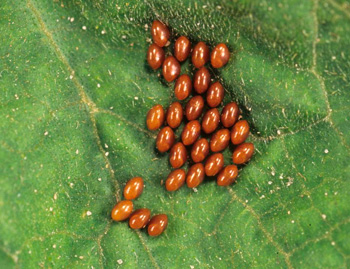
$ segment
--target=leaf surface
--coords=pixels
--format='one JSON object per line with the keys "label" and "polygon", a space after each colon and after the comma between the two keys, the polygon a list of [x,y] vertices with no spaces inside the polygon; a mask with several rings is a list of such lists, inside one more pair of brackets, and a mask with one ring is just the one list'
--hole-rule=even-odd
{"label": "leaf surface", "polygon": [[[350,247],[348,236],[350,232],[349,180],[350,134],[349,116],[350,98],[350,56],[348,50],[350,39],[350,11],[347,2],[333,0],[319,1],[189,1],[75,1],[3,0],[0,4],[0,117],[0,162],[0,264],[1,268],[26,267],[152,268],[261,267],[345,267],[349,265]],[[227,188],[218,187],[214,181],[207,181],[195,192],[185,187],[175,193],[167,193],[161,183],[171,170],[166,156],[155,151],[155,133],[145,129],[145,114],[157,102],[166,107],[175,100],[172,84],[166,83],[147,66],[146,54],[150,39],[149,27],[156,17],[168,24],[174,36],[186,35],[194,42],[204,41],[212,47],[221,42],[227,43],[233,54],[227,67],[214,71],[214,79],[222,81],[226,91],[225,102],[236,100],[253,129],[249,139],[257,146],[256,154],[250,163],[241,170],[237,184]],[[169,225],[165,235],[152,239],[143,231],[133,231],[124,223],[111,223],[110,213],[126,181],[133,176],[143,176],[146,186],[143,195],[135,201],[136,207],[148,207],[154,213],[166,213],[169,217]],[[183,72],[194,72],[187,62],[182,65]],[[225,162],[230,163],[230,151],[225,151]]]}

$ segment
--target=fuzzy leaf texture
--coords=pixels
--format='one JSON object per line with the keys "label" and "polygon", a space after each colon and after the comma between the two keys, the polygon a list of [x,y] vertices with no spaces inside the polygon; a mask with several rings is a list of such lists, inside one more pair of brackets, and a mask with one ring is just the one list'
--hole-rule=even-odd
{"label": "fuzzy leaf texture", "polygon": [[[349,115],[350,89],[350,13],[349,4],[342,0],[262,0],[207,1],[75,0],[2,0],[0,4],[0,164],[0,268],[117,268],[240,268],[255,267],[308,268],[323,267],[344,268],[350,266],[350,186],[349,182],[350,132]],[[146,55],[150,40],[150,26],[154,19],[162,19],[171,29],[173,35],[187,35],[193,43],[204,41],[212,47],[221,42],[225,42],[233,53],[229,64],[215,72],[214,79],[221,80],[225,88],[225,103],[236,100],[253,129],[249,139],[258,148],[252,161],[241,170],[237,184],[226,188],[218,187],[214,180],[206,180],[195,192],[185,187],[175,193],[168,193],[160,183],[171,171],[167,154],[159,154],[155,149],[155,133],[146,130],[145,115],[152,106],[159,103],[166,107],[175,100],[172,83],[167,83],[147,66]],[[133,176],[143,176],[146,187],[141,197],[135,201],[136,208],[147,207],[154,213],[166,213],[169,217],[169,224],[165,234],[153,239],[144,231],[132,231],[126,223],[111,223],[110,212],[120,195],[125,182]],[[188,60],[182,66],[183,72],[193,72]],[[230,162],[230,150],[224,152],[226,163]]]}

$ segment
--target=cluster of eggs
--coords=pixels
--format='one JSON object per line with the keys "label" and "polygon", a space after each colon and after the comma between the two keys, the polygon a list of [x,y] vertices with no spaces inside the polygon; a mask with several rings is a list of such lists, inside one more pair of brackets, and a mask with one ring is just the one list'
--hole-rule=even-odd
{"label": "cluster of eggs", "polygon": [[[197,95],[190,98],[183,109],[181,103],[177,101],[172,103],[165,112],[163,107],[159,103],[149,110],[146,121],[149,130],[156,130],[167,124],[159,131],[156,141],[157,150],[163,153],[170,150],[169,159],[171,166],[175,169],[168,175],[165,186],[168,191],[177,191],[186,181],[188,188],[194,188],[201,184],[206,176],[217,176],[217,185],[226,186],[232,184],[238,176],[238,167],[234,164],[243,164],[249,161],[254,152],[254,144],[245,142],[249,134],[249,125],[247,121],[240,119],[240,112],[238,106],[234,101],[225,105],[220,113],[217,107],[222,103],[224,96],[224,89],[221,83],[217,81],[212,83],[210,72],[205,66],[209,60],[213,68],[221,68],[229,61],[230,53],[226,45],[221,43],[214,47],[211,54],[208,46],[204,42],[200,42],[195,45],[191,54],[191,42],[187,37],[181,36],[175,41],[174,50],[174,56],[165,57],[165,53],[163,47],[169,44],[170,32],[166,25],[158,21],[154,21],[151,30],[153,41],[148,50],[147,60],[151,68],[155,70],[162,67],[162,73],[165,80],[170,82],[176,79],[174,93],[176,98],[180,101],[184,100],[190,96],[193,87]],[[192,82],[188,74],[180,75],[181,69],[180,63],[186,60],[190,54],[193,66],[197,69],[194,74]],[[233,163],[224,167],[224,158],[221,152],[229,146],[230,141],[235,147],[232,156]],[[176,142],[174,129],[178,128],[185,118],[186,123],[181,134],[181,141]],[[187,173],[181,168],[188,159],[187,147],[191,146],[189,163],[192,164]],[[210,141],[206,137],[211,134]],[[199,120],[204,111],[204,116]],[[208,108],[205,112],[205,105]]]}
{"label": "cluster of eggs", "polygon": [[[217,107],[222,103],[224,96],[224,89],[220,81],[212,82],[210,72],[205,66],[210,61],[212,68],[221,68],[229,61],[230,53],[226,45],[221,43],[214,47],[211,54],[208,46],[203,42],[198,42],[191,51],[191,42],[186,36],[180,36],[176,41],[174,47],[174,56],[165,56],[164,47],[169,45],[170,32],[167,26],[157,20],[152,23],[151,32],[154,43],[150,45],[147,54],[147,61],[150,67],[155,70],[162,67],[162,75],[166,81],[171,82],[176,79],[174,92],[177,99],[181,102],[191,96],[192,86],[197,93],[187,101],[184,109],[179,101],[171,103],[166,112],[160,103],[152,107],[149,111],[146,118],[147,129],[154,131],[165,125],[159,132],[156,139],[156,147],[160,153],[164,153],[170,150],[169,159],[171,165],[174,169],[166,179],[165,186],[168,191],[176,191],[186,183],[189,188],[195,188],[201,184],[206,176],[210,177],[217,176],[217,185],[222,186],[227,186],[235,182],[238,175],[238,165],[248,162],[254,153],[254,144],[245,142],[250,130],[248,121],[241,119],[239,107],[234,101],[225,105],[220,113]],[[129,219],[129,226],[133,229],[140,229],[148,226],[148,235],[155,236],[161,234],[167,227],[168,219],[166,214],[156,215],[150,218],[151,213],[149,209],[144,208],[133,211],[133,205],[132,200],[140,196],[143,190],[143,180],[138,176],[128,181],[124,190],[124,200],[120,202],[113,208],[111,216],[113,220],[118,221]],[[181,63],[186,60],[190,54],[193,66],[197,69],[193,77],[193,82],[188,74],[181,74]],[[233,164],[224,166],[224,158],[221,152],[229,146],[230,142],[235,146],[232,156]],[[181,134],[181,141],[176,142],[174,130],[178,128],[184,120],[185,124]],[[191,165],[187,172],[181,168],[188,160]],[[188,158],[188,150],[190,150],[190,158]],[[211,135],[209,142],[207,137]]]}
{"label": "cluster of eggs", "polygon": [[154,215],[151,219],[151,212],[149,209],[145,208],[138,209],[133,212],[134,208],[132,200],[136,199],[142,194],[144,187],[144,180],[140,177],[134,177],[127,182],[124,189],[123,194],[125,199],[116,204],[112,210],[111,216],[114,221],[123,221],[129,218],[129,224],[130,228],[135,229],[141,229],[147,226],[148,234],[151,236],[157,236],[161,234],[166,228],[168,223],[168,219],[166,214]]}

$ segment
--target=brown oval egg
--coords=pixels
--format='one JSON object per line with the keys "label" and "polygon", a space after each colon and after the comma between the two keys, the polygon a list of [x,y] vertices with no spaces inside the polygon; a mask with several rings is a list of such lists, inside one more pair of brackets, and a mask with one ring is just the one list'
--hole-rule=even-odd
{"label": "brown oval egg", "polygon": [[224,158],[222,154],[220,153],[216,153],[208,157],[205,164],[205,174],[208,176],[214,176],[223,168],[224,164]]}
{"label": "brown oval egg", "polygon": [[170,82],[176,79],[179,75],[181,71],[181,67],[178,61],[172,56],[168,56],[164,61],[163,63],[162,72],[164,79],[168,82]]}
{"label": "brown oval egg", "polygon": [[142,178],[140,177],[134,177],[127,182],[124,188],[124,193],[123,191],[124,198],[128,200],[132,200],[137,198],[142,194],[144,186],[144,182]]}
{"label": "brown oval egg", "polygon": [[228,128],[234,125],[238,118],[240,114],[240,112],[238,106],[235,102],[231,102],[226,105],[225,106],[222,111],[221,116],[221,121],[224,127]]}
{"label": "brown oval egg", "polygon": [[197,120],[193,120],[193,121],[188,122],[185,126],[182,132],[181,137],[183,144],[186,146],[193,144],[196,141],[200,134],[201,128],[200,124]]}
{"label": "brown oval egg", "polygon": [[217,108],[215,108],[208,110],[204,115],[202,121],[202,127],[203,131],[207,134],[209,134],[215,131],[217,128],[220,122],[220,116],[219,112]]}
{"label": "brown oval egg", "polygon": [[191,43],[188,38],[184,36],[180,36],[176,41],[175,43],[174,50],[174,54],[178,61],[182,62],[182,61],[186,60],[190,53],[191,49]]}
{"label": "brown oval egg", "polygon": [[202,138],[198,140],[194,143],[194,144],[191,151],[191,157],[193,161],[194,162],[196,163],[201,162],[206,158],[209,153],[209,144],[207,140],[208,139]]}
{"label": "brown oval egg", "polygon": [[157,236],[163,233],[166,228],[168,224],[168,218],[166,214],[161,214],[153,216],[149,222],[148,227],[148,234],[151,236]]}
{"label": "brown oval egg", "polygon": [[130,215],[129,224],[130,228],[135,229],[140,229],[145,227],[148,223],[149,222],[151,213],[149,209],[145,208],[141,208],[143,209],[139,209],[132,213],[131,217]]}
{"label": "brown oval egg", "polygon": [[251,158],[254,152],[254,145],[251,143],[245,143],[238,145],[235,149],[232,155],[233,162],[236,164],[242,164],[248,162]]}
{"label": "brown oval egg", "polygon": [[166,180],[165,184],[167,191],[175,191],[179,189],[184,184],[186,177],[186,172],[182,169],[176,169],[169,174]]}
{"label": "brown oval egg", "polygon": [[222,151],[228,147],[230,140],[230,131],[227,129],[220,129],[212,135],[210,142],[210,148],[212,152],[217,152]]}
{"label": "brown oval egg", "polygon": [[212,50],[211,55],[211,65],[215,68],[220,68],[227,64],[227,61],[228,63],[230,57],[230,53],[226,45],[222,43],[220,43]]}
{"label": "brown oval egg", "polygon": [[199,94],[206,92],[210,84],[211,78],[210,74],[207,68],[206,67],[202,67],[198,70],[197,70],[194,76],[193,81],[195,91]]}
{"label": "brown oval egg", "polygon": [[147,128],[150,130],[154,130],[158,129],[163,125],[164,121],[164,111],[163,107],[159,104],[158,104],[154,106],[148,111],[146,119]]}
{"label": "brown oval egg", "polygon": [[241,144],[242,143],[246,140],[249,135],[249,125],[247,121],[245,120],[241,120],[237,122],[236,122],[231,131],[231,142],[235,145]]}
{"label": "brown oval egg", "polygon": [[209,49],[207,45],[203,42],[198,42],[193,49],[192,54],[192,61],[193,65],[197,68],[200,68],[206,64],[209,60],[210,55],[209,54]]}
{"label": "brown oval egg", "polygon": [[157,20],[155,20],[152,25],[151,30],[152,37],[154,42],[155,43],[160,47],[164,47],[167,43],[170,36],[170,33],[168,27],[161,22]]}
{"label": "brown oval egg", "polygon": [[178,127],[181,123],[183,118],[183,110],[182,105],[178,102],[173,102],[169,107],[167,113],[167,123],[170,127],[174,129]]}
{"label": "brown oval egg", "polygon": [[216,107],[220,105],[224,97],[224,89],[221,83],[220,82],[216,82],[212,84],[211,84],[207,92],[206,99],[207,103],[209,107]]}
{"label": "brown oval egg", "polygon": [[183,166],[187,159],[187,151],[183,143],[179,142],[172,147],[169,155],[169,159],[170,163],[173,168],[179,168],[182,166]]}
{"label": "brown oval egg", "polygon": [[186,74],[182,74],[177,80],[175,85],[175,89],[174,91],[175,95],[178,100],[183,100],[187,98],[190,94],[192,90],[192,83],[191,78]]}
{"label": "brown oval egg", "polygon": [[116,204],[112,210],[111,214],[111,218],[115,221],[122,221],[128,218],[131,214],[133,210],[133,202],[128,200],[123,200]]}
{"label": "brown oval egg", "polygon": [[193,97],[187,102],[185,109],[185,113],[188,120],[191,121],[196,119],[201,116],[204,106],[204,100],[202,96],[198,95],[197,95]]}
{"label": "brown oval egg", "polygon": [[197,163],[193,165],[192,165],[188,171],[186,179],[187,186],[190,188],[194,188],[196,187],[204,181],[205,175],[204,167],[202,163]]}
{"label": "brown oval egg", "polygon": [[222,186],[226,186],[230,185],[234,182],[238,175],[238,170],[236,165],[229,165],[227,166],[221,170],[217,177],[217,185]]}
{"label": "brown oval egg", "polygon": [[171,148],[175,141],[175,136],[173,130],[169,127],[167,126],[160,130],[157,136],[156,141],[156,145],[157,149],[161,152],[165,152],[169,150]]}
{"label": "brown oval egg", "polygon": [[162,48],[155,44],[151,44],[148,49],[147,56],[147,61],[151,68],[155,70],[161,67],[162,63],[164,62],[165,56],[164,50]]}

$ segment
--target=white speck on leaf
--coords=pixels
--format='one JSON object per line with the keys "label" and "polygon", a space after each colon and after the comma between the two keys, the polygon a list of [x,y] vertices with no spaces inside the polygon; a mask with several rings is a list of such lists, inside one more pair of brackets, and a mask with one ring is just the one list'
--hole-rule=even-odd
{"label": "white speck on leaf", "polygon": [[329,151],[330,150],[326,149],[324,151],[325,154],[329,153]]}
{"label": "white speck on leaf", "polygon": [[55,244],[51,247],[56,248],[56,244]]}
{"label": "white speck on leaf", "polygon": [[79,150],[77,149],[75,153],[78,154],[79,154]]}
{"label": "white speck on leaf", "polygon": [[44,135],[47,136],[48,135],[48,131],[45,131]]}
{"label": "white speck on leaf", "polygon": [[91,211],[87,211],[86,214],[87,216],[91,216],[92,214],[92,212]]}
{"label": "white speck on leaf", "polygon": [[99,88],[102,86],[98,83],[97,86]]}
{"label": "white speck on leaf", "polygon": [[99,180],[101,183],[102,179],[103,178],[98,178],[98,182]]}
{"label": "white speck on leaf", "polygon": [[119,265],[123,264],[123,260],[122,259],[118,259],[117,262]]}
{"label": "white speck on leaf", "polygon": [[327,216],[324,214],[321,215],[323,220],[325,220]]}
{"label": "white speck on leaf", "polygon": [[84,31],[88,28],[86,26],[82,26],[82,28]]}

